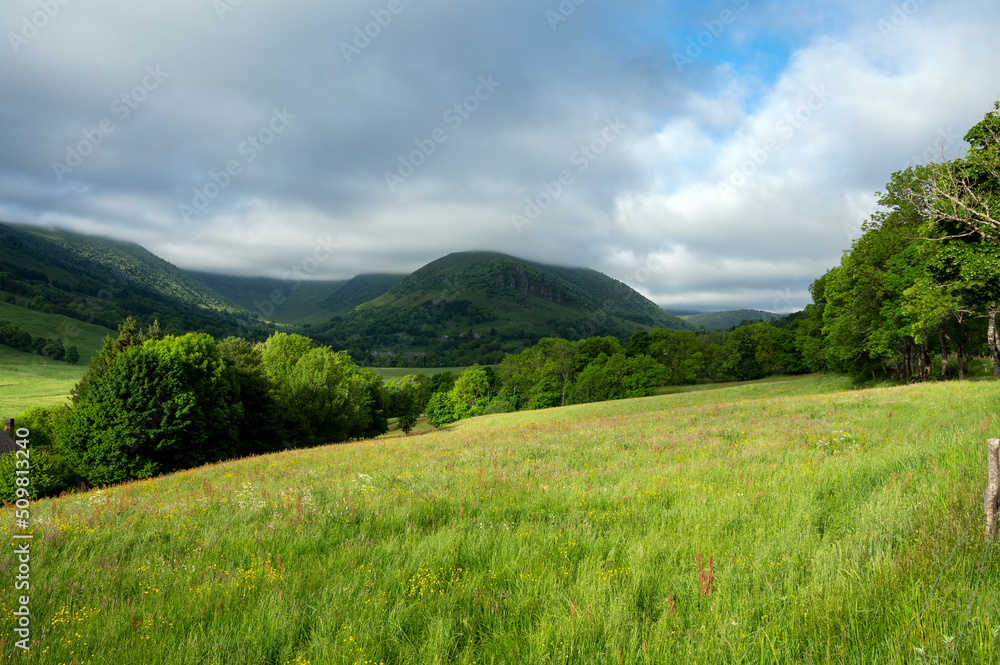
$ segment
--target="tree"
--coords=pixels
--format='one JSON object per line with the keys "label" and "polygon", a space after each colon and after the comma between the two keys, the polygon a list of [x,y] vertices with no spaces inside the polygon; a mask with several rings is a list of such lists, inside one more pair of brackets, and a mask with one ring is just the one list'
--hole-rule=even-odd
{"label": "tree", "polygon": [[149,477],[161,472],[187,468],[233,456],[238,452],[237,425],[243,415],[235,376],[207,334],[172,337],[133,346],[119,352],[100,374],[93,375],[85,393],[80,396],[67,416],[58,421],[55,434],[57,448],[70,458],[76,471],[92,486]]}
{"label": "tree", "polygon": [[[130,315],[119,326],[118,336],[113,339],[110,334],[104,338],[98,354],[91,360],[84,375],[71,392],[71,399],[75,404],[85,397],[90,383],[95,379],[105,373],[119,354],[142,343],[146,339],[138,328],[134,319]],[[158,332],[158,323],[155,328]]]}
{"label": "tree", "polygon": [[284,445],[283,418],[274,396],[274,386],[264,367],[262,354],[264,345],[251,343],[244,339],[236,337],[230,337],[219,343],[219,350],[228,366],[233,370],[239,390],[239,400],[244,409],[244,415],[239,424],[239,438],[241,447],[245,452],[258,454],[282,449]]}
{"label": "tree", "polygon": [[285,415],[289,431],[295,432],[303,445],[315,445],[346,440],[349,436],[351,416],[349,369],[353,364],[344,352],[336,353],[326,348],[313,348],[300,357],[277,381],[275,393],[276,398]]}
{"label": "tree", "polygon": [[79,351],[75,345],[70,345],[66,350],[66,354],[64,359],[66,363],[73,364],[78,364],[79,360]]}
{"label": "tree", "polygon": [[658,329],[650,332],[648,338],[650,342],[647,346],[648,354],[664,366],[666,374],[666,383],[672,385],[679,385],[693,383],[696,379],[703,362],[703,356],[700,355],[701,345],[694,333],[681,331],[670,331]]}
{"label": "tree", "polygon": [[993,111],[988,112],[982,121],[973,127],[963,138],[971,145],[964,157],[934,165],[924,175],[910,194],[910,201],[929,222],[928,235],[950,246],[957,263],[963,266],[958,273],[968,284],[967,294],[988,320],[987,340],[994,365],[994,376],[1000,376],[1000,343],[997,336],[996,317],[1000,300],[1000,270],[995,259],[1000,242],[1000,102],[995,102]]}
{"label": "tree", "polygon": [[448,399],[451,405],[451,411],[457,420],[481,415],[498,390],[499,379],[495,371],[491,368],[484,368],[478,365],[473,365],[464,371],[456,381],[452,389],[448,394]]}
{"label": "tree", "polygon": [[543,371],[549,373],[555,377],[560,387],[560,405],[566,405],[567,392],[577,373],[576,365],[577,359],[577,348],[574,344],[563,339],[555,338],[543,338],[536,346],[536,350],[544,356],[545,360]]}
{"label": "tree", "polygon": [[433,426],[439,428],[447,424],[454,422],[459,419],[454,414],[452,404],[447,393],[439,392],[435,392],[431,397],[426,410],[429,422]]}
{"label": "tree", "polygon": [[419,403],[420,399],[418,386],[411,383],[405,383],[393,393],[393,409],[397,417],[397,422],[399,427],[403,432],[408,434],[416,424],[422,410]]}

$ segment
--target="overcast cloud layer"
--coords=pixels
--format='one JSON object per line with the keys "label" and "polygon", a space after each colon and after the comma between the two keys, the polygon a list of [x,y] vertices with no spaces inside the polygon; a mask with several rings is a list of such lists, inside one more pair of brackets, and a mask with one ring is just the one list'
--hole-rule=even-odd
{"label": "overcast cloud layer", "polygon": [[1000,97],[1000,8],[994,0],[878,2],[723,0],[713,3],[587,0],[488,0],[474,3],[408,0],[354,2],[235,0],[7,0],[0,12],[0,220],[68,228],[137,242],[180,267],[231,274],[282,276],[308,262],[317,246],[335,242],[334,254],[311,273],[316,278],[338,279],[369,272],[408,272],[449,252],[483,248],[550,263],[594,267],[635,287],[669,310],[751,308],[791,312],[809,301],[807,286],[837,261],[874,207],[874,193],[903,166],[963,149],[961,138]]}

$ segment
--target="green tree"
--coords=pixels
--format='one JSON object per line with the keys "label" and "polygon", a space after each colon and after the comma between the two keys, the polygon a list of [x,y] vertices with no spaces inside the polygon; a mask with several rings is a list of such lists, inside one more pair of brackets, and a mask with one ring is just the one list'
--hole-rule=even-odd
{"label": "green tree", "polygon": [[490,368],[484,368],[478,365],[473,365],[464,371],[456,381],[452,389],[448,394],[448,399],[451,404],[451,411],[457,420],[482,415],[489,403],[497,392],[499,382],[495,372]]}
{"label": "green tree", "polygon": [[162,472],[187,468],[233,456],[238,452],[237,424],[243,415],[236,378],[209,336],[200,334],[146,342],[120,351],[102,373],[93,376],[85,394],[80,397],[67,416],[59,420],[56,431],[56,447],[70,458],[77,473],[92,485],[97,485],[150,477]]}
{"label": "green tree", "polygon": [[426,411],[430,425],[438,428],[458,420],[453,411],[453,406],[448,394],[449,393],[437,392],[432,394],[428,404]]}
{"label": "green tree", "polygon": [[239,337],[230,337],[219,343],[219,350],[224,360],[233,371],[239,390],[239,400],[244,410],[244,415],[239,424],[239,439],[243,452],[258,454],[284,449],[285,445],[283,426],[283,416],[274,397],[274,386],[264,367],[263,360],[263,345],[252,343]]}
{"label": "green tree", "polygon": [[1000,245],[1000,102],[996,102],[993,109],[963,137],[971,146],[962,158],[936,164],[923,173],[918,186],[910,189],[908,200],[928,222],[927,235],[945,245],[943,264],[931,267],[940,269],[934,277],[958,280],[967,284],[960,294],[967,303],[978,308],[988,320],[987,341],[994,364],[994,376],[1000,376],[1000,343],[997,336],[996,317],[1000,304],[999,271],[996,262],[997,249]]}
{"label": "green tree", "polygon": [[393,392],[393,408],[396,415],[399,428],[405,433],[409,433],[416,424],[422,411],[420,403],[420,390],[418,386],[412,383],[405,383]]}

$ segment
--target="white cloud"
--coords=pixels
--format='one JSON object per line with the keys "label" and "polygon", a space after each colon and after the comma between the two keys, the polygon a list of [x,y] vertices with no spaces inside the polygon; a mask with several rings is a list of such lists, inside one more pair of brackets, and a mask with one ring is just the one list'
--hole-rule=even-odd
{"label": "white cloud", "polygon": [[[5,95],[0,108],[0,213],[8,221],[51,224],[133,240],[184,268],[278,276],[312,254],[317,238],[334,237],[338,250],[314,270],[315,277],[342,278],[361,272],[407,272],[450,251],[486,248],[542,261],[595,267],[642,290],[662,304],[682,308],[746,307],[791,309],[806,304],[808,284],[836,262],[874,206],[874,192],[913,158],[922,159],[946,136],[950,151],[1000,94],[994,71],[999,54],[1000,8],[985,1],[885,3],[753,2],[695,66],[678,73],[661,32],[694,33],[720,10],[628,2],[605,6],[588,2],[554,32],[536,3],[526,0],[459,5],[433,0],[409,4],[348,63],[341,49],[384,3],[333,6],[318,0],[297,0],[283,5],[243,3],[220,19],[209,2],[97,0],[86,7],[70,4],[19,51],[0,58]],[[386,185],[384,174],[440,127],[448,137],[395,192]],[[107,116],[116,128],[60,183],[51,166]],[[186,222],[178,209],[233,159],[242,168],[202,212]],[[274,108],[288,108],[295,120],[250,162],[239,146],[266,127]],[[532,224],[518,232],[510,220],[568,169],[573,177]],[[170,72],[124,119],[114,114],[111,104],[140,84],[149,66]],[[443,114],[475,92],[482,75],[503,83],[455,128]],[[628,130],[581,168],[575,157],[617,116]],[[38,8],[34,0],[13,0],[0,11],[0,25],[15,26]]]}

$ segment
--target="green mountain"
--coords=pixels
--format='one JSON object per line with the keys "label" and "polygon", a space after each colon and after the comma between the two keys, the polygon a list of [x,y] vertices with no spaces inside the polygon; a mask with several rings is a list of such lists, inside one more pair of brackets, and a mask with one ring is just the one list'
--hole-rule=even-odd
{"label": "green mountain", "polygon": [[328,310],[321,305],[333,292],[343,287],[348,281],[305,281],[297,283],[276,278],[231,276],[188,270],[187,274],[240,307],[276,322],[295,324],[325,321],[338,312]]}
{"label": "green mountain", "polygon": [[257,327],[249,312],[198,281],[175,266],[135,244],[63,231],[0,223],[0,300],[38,312],[58,314],[113,329],[127,316],[134,316],[142,326],[158,320],[164,333],[178,333],[197,330],[220,336],[242,332],[247,334]]}
{"label": "green mountain", "polygon": [[434,261],[401,280],[392,289],[343,316],[309,329],[309,334],[335,346],[351,348],[355,355],[366,354],[379,362],[419,362],[420,357],[434,358],[436,364],[498,361],[506,351],[530,345],[542,337],[553,336],[575,339],[598,335],[611,335],[626,339],[637,330],[655,327],[692,331],[694,327],[664,311],[626,285],[594,270],[549,266],[491,252],[461,252]]}
{"label": "green mountain", "polygon": [[144,328],[157,319],[164,333],[175,334],[198,330],[220,338],[234,334],[259,340],[275,329],[275,321],[339,349],[348,349],[359,362],[390,365],[458,366],[498,362],[507,351],[519,350],[548,335],[571,339],[610,335],[626,340],[637,330],[655,327],[693,331],[697,327],[665,312],[625,284],[593,270],[546,265],[491,252],[462,252],[442,257],[407,276],[382,274],[362,275],[343,281],[289,283],[279,279],[230,277],[198,272],[185,272],[135,244],[55,230],[0,224],[0,301],[14,305],[11,323],[28,323],[27,311],[64,316],[114,330],[126,316],[133,316]]}
{"label": "green mountain", "polygon": [[684,315],[679,317],[694,327],[709,330],[726,330],[745,322],[768,321],[779,319],[780,315],[763,311],[742,309],[735,310],[705,313],[693,315]]}
{"label": "green mountain", "polygon": [[349,312],[358,306],[382,296],[404,279],[407,275],[395,274],[369,274],[357,276],[343,284],[340,288],[333,291],[320,304],[324,311],[328,311],[335,315]]}
{"label": "green mountain", "polygon": [[188,270],[189,275],[235,304],[275,322],[286,324],[301,324],[324,322],[334,316],[346,313],[358,306],[385,293],[403,279],[405,275],[375,274],[357,276],[349,280],[296,282],[274,278],[229,276]]}

